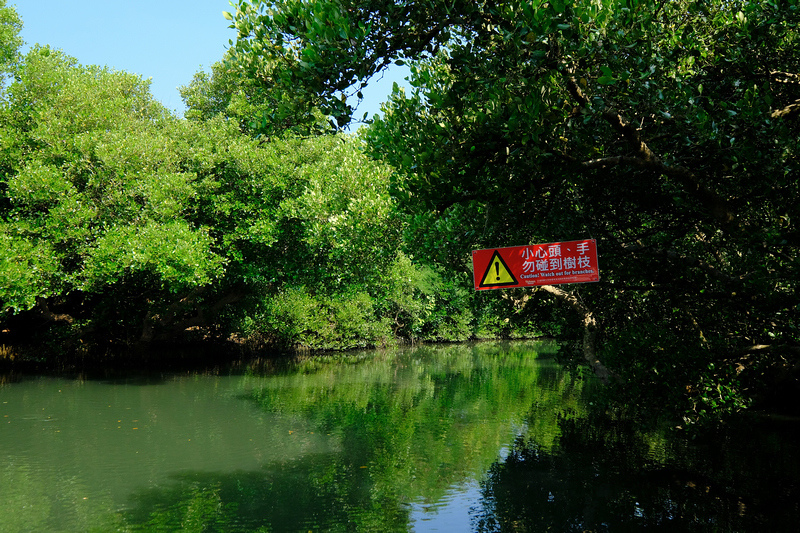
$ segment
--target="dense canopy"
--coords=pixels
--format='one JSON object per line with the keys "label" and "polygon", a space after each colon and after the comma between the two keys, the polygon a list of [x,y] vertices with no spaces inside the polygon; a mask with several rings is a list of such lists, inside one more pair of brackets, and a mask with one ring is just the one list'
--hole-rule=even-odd
{"label": "dense canopy", "polygon": [[[399,339],[442,341],[549,333],[564,340],[563,361],[587,365],[607,383],[613,402],[654,418],[662,414],[692,422],[797,394],[800,372],[798,216],[800,113],[800,9],[796,1],[703,0],[483,1],[290,0],[274,2],[238,0],[228,17],[239,35],[223,59],[181,89],[188,111],[182,120],[152,99],[147,82],[135,75],[80,63],[62,51],[36,46],[22,57],[17,15],[0,0],[0,74],[6,77],[0,100],[0,311],[2,343],[36,340],[61,351],[128,346],[162,340],[225,340],[252,346],[339,348],[393,344]],[[593,284],[472,292],[470,250],[587,238],[597,239],[602,280]],[[412,91],[396,89],[378,117],[356,135],[339,132],[354,119],[350,103],[372,79],[399,62],[410,64]]]}
{"label": "dense canopy", "polygon": [[[387,189],[389,169],[364,157],[355,139],[337,136],[303,139],[290,136],[267,143],[241,133],[239,124],[218,113],[190,120],[177,119],[151,98],[147,83],[137,76],[93,66],[83,66],[60,51],[35,46],[17,70],[0,117],[3,132],[2,163],[0,302],[6,333],[13,340],[48,340],[54,349],[67,352],[78,346],[122,346],[162,339],[233,339],[286,346],[301,344],[317,348],[339,348],[390,343],[397,337],[418,338],[468,334],[461,325],[452,330],[450,317],[464,311],[446,312],[446,301],[434,294],[443,281],[433,270],[421,270],[398,250],[399,226]],[[426,317],[443,315],[433,325]]]}
{"label": "dense canopy", "polygon": [[599,241],[602,282],[592,286],[549,288],[541,298],[517,291],[511,296],[525,312],[542,314],[543,299],[554,298],[574,310],[575,324],[583,326],[582,352],[600,373],[610,372],[620,384],[617,397],[652,411],[665,403],[684,406],[686,419],[695,420],[707,411],[736,410],[771,392],[774,384],[795,385],[800,351],[798,324],[798,111],[800,107],[799,11],[797,1],[682,1],[608,0],[588,2],[552,1],[412,2],[317,0],[313,1],[239,2],[232,18],[239,35],[234,54],[243,70],[276,91],[292,86],[298,107],[311,100],[346,123],[350,111],[343,100],[392,62],[412,61],[412,94],[397,91],[366,135],[370,153],[396,167],[392,190],[409,216],[415,245],[431,259],[455,269],[468,269],[469,249],[591,237]]}

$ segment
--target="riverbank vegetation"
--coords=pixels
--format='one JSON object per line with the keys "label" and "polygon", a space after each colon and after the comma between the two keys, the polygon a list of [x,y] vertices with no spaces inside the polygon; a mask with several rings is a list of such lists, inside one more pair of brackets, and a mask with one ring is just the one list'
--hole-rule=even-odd
{"label": "riverbank vegetation", "polygon": [[[266,2],[239,0],[230,18],[239,38],[210,73],[199,73],[183,90],[187,117],[175,117],[152,98],[145,80],[123,72],[79,64],[65,52],[39,45],[19,58],[18,22],[11,9],[0,5],[4,46],[0,66],[7,77],[0,109],[0,303],[4,345],[46,344],[50,353],[113,349],[162,341],[217,340],[258,347],[330,349],[389,345],[404,341],[442,341],[549,334],[564,339],[563,361],[588,362],[609,381],[609,402],[635,413],[692,423],[731,414],[765,401],[779,402],[797,393],[800,363],[798,222],[798,154],[800,94],[799,8],[795,0],[770,2],[605,0],[596,2],[356,2],[326,0]],[[470,249],[597,238],[602,281],[595,284],[476,293],[471,289]],[[346,102],[392,63],[411,63],[411,93],[396,89],[380,117],[355,134],[341,133],[355,112]]]}

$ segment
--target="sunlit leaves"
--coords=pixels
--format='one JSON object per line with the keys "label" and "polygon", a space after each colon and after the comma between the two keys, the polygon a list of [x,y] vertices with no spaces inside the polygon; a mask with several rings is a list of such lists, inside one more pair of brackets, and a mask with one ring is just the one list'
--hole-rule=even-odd
{"label": "sunlit leaves", "polygon": [[175,292],[189,287],[209,284],[221,274],[224,260],[210,251],[212,241],[207,232],[195,230],[183,221],[161,223],[150,222],[140,227],[132,226],[121,226],[107,232],[88,250],[82,275],[85,287],[91,289],[121,280],[127,274],[138,272],[151,272],[168,288]]}
{"label": "sunlit leaves", "polygon": [[60,287],[57,282],[58,258],[49,244],[10,235],[11,228],[4,224],[0,229],[0,301],[5,309],[9,308],[17,312],[29,310],[36,304],[38,298],[48,297]]}
{"label": "sunlit leaves", "polygon": [[410,46],[418,52],[432,51],[437,44],[448,40],[443,22],[449,17],[449,6],[434,2],[424,2],[422,8],[383,1],[362,3],[317,1],[301,2],[294,0],[273,3],[239,1],[233,25],[239,32],[232,59],[250,78],[262,80],[266,89],[289,97],[285,103],[288,111],[306,112],[316,104],[325,115],[333,117],[333,127],[342,127],[348,123],[353,110],[347,103],[347,97],[357,95],[362,87],[361,80],[369,79],[391,63],[404,60]]}
{"label": "sunlit leaves", "polygon": [[8,194],[11,201],[26,210],[52,206],[58,202],[61,197],[69,194],[72,185],[57,168],[51,165],[45,165],[38,161],[33,161],[8,180]]}
{"label": "sunlit leaves", "polygon": [[[198,218],[200,192],[212,192],[198,186],[198,171],[204,176],[219,164],[217,141],[229,148],[234,143],[222,141],[239,133],[217,122],[204,127],[177,121],[150,97],[148,84],[136,76],[95,67],[82,67],[64,53],[36,47],[26,57],[13,84],[9,88],[9,101],[2,114],[4,130],[13,134],[15,142],[4,144],[7,174],[4,180],[4,219],[2,260],[5,292],[0,297],[2,312],[23,312],[38,302],[78,295],[114,296],[115,291],[171,294],[211,284],[223,276],[225,260],[215,251],[216,241]],[[90,316],[94,311],[87,305],[84,312]]]}
{"label": "sunlit leaves", "polygon": [[19,34],[22,28],[22,23],[13,7],[7,6],[6,0],[0,0],[0,95],[4,88],[5,78],[9,71],[19,58],[22,40]]}
{"label": "sunlit leaves", "polygon": [[148,83],[138,76],[95,66],[77,68],[76,60],[60,52],[52,51],[48,48],[36,47],[26,55],[24,67],[17,73],[17,79],[9,88],[13,103],[11,109],[21,114],[27,114],[36,109],[26,137],[33,143],[43,143],[49,147],[48,153],[55,158],[69,158],[77,148],[76,144],[90,141],[94,134],[117,129],[131,121],[155,119],[164,114],[163,108],[153,100],[149,93]]}

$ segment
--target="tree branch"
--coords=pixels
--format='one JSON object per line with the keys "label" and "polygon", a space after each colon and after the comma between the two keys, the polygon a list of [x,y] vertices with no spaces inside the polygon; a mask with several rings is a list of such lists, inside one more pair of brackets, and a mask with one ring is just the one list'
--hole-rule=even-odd
{"label": "tree branch", "polygon": [[[703,206],[707,208],[715,219],[725,225],[730,224],[736,217],[725,200],[703,185],[694,173],[684,167],[667,165],[653,152],[642,138],[639,130],[624,120],[620,113],[609,106],[601,114],[602,118],[619,134],[627,141],[635,156],[621,156],[592,160],[582,164],[585,169],[607,168],[613,166],[623,164],[631,164],[650,169],[673,179],[680,183],[685,190],[699,200]],[[580,87],[574,76],[570,75],[567,79],[567,90],[581,108],[588,108],[589,100]]]}
{"label": "tree branch", "polygon": [[791,118],[797,115],[800,115],[800,100],[796,100],[795,102],[779,110],[777,110],[771,113],[771,118]]}
{"label": "tree branch", "polygon": [[[198,298],[207,292],[207,287],[202,287],[193,291],[179,300],[172,302],[161,315],[148,312],[143,320],[142,331],[139,342],[145,342],[168,340],[172,337],[192,327],[202,327],[208,325],[208,317],[206,311],[213,315],[219,312],[226,306],[236,302],[244,298],[246,294],[243,285],[236,285],[228,292],[224,294],[212,304],[203,309],[196,302]],[[156,327],[164,328],[166,331],[156,335]],[[181,314],[191,311],[195,311],[190,315],[180,319]]]}
{"label": "tree branch", "polygon": [[56,313],[51,311],[45,298],[37,297],[36,300],[36,306],[40,313],[46,320],[54,322],[63,322],[69,324],[74,324],[74,317],[68,314]]}
{"label": "tree branch", "polygon": [[538,288],[551,294],[563,302],[567,303],[571,307],[581,316],[584,328],[583,341],[583,356],[596,375],[604,384],[608,384],[609,380],[613,375],[602,363],[596,356],[596,337],[599,326],[597,319],[594,315],[573,293],[569,293],[555,286],[545,285]]}
{"label": "tree branch", "polygon": [[602,158],[586,161],[581,163],[582,167],[587,170],[604,169],[624,164],[629,164],[637,166],[644,166],[645,164],[642,160],[637,157],[627,156],[611,156],[613,157]]}

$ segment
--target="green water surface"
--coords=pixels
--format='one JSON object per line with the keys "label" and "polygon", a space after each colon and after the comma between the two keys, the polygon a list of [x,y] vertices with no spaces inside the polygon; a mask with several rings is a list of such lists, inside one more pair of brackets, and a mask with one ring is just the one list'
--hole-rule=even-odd
{"label": "green water surface", "polygon": [[[587,394],[594,382],[563,372],[551,357],[556,347],[546,343],[489,343],[258,361],[215,372],[134,376],[119,380],[29,377],[0,384],[0,532],[113,531],[616,531],[645,527],[668,530],[720,531],[769,524],[773,531],[789,526],[797,515],[797,463],[792,437],[769,432],[772,449],[758,443],[761,464],[733,438],[703,448],[635,430],[617,420],[592,425]],[[750,465],[736,469],[743,453]],[[780,519],[769,517],[780,507]]]}

